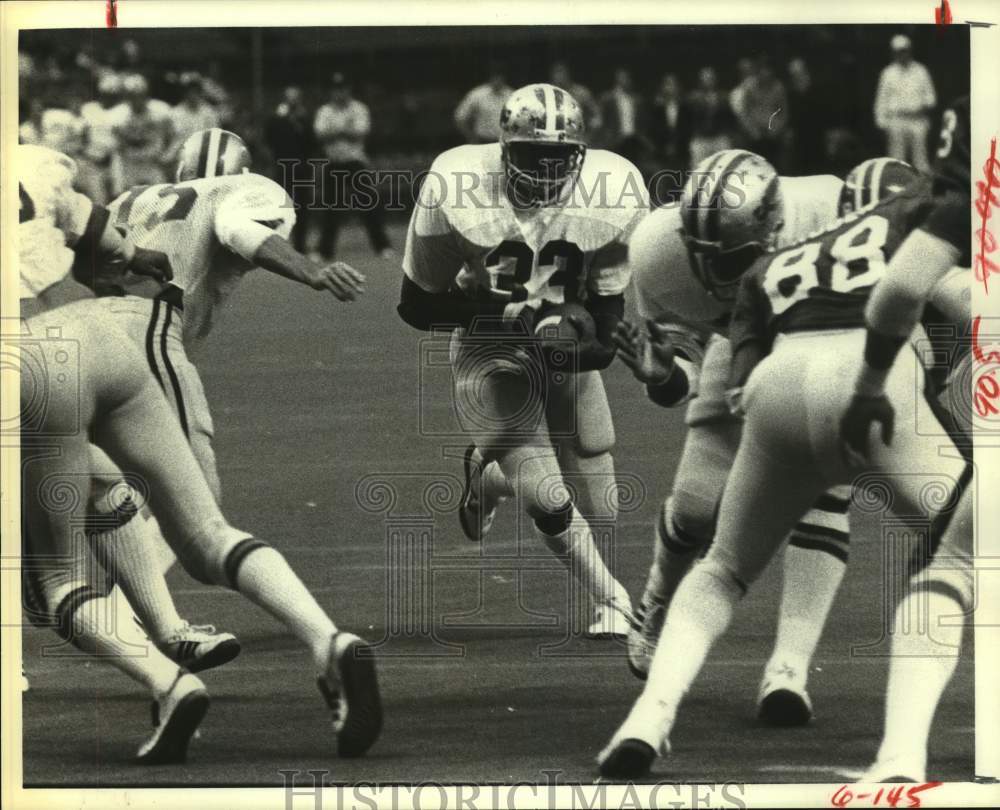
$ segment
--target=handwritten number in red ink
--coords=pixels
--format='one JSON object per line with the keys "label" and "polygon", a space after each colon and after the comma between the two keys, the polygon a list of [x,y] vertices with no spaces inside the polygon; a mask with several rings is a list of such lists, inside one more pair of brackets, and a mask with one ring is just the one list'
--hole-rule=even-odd
{"label": "handwritten number in red ink", "polygon": [[831,804],[833,807],[842,808],[846,806],[854,799],[854,795],[852,791],[848,789],[847,785],[841,785],[835,792],[831,798]]}
{"label": "handwritten number in red ink", "polygon": [[1000,203],[997,192],[1000,188],[1000,162],[996,158],[996,138],[991,140],[989,157],[984,165],[985,183],[982,179],[976,182],[977,194],[975,207],[980,219],[980,228],[975,232],[979,242],[979,250],[974,259],[974,277],[983,283],[985,291],[989,293],[988,278],[991,273],[1000,272],[1000,266],[986,255],[996,250],[996,239],[987,226],[992,213],[992,208]]}
{"label": "handwritten number in red ink", "polygon": [[110,28],[117,28],[117,0],[107,0],[106,5],[106,26]]}
{"label": "handwritten number in red ink", "polygon": [[904,789],[902,786],[898,786],[891,789],[887,795],[887,802],[889,806],[894,808],[897,807]]}
{"label": "handwritten number in red ink", "polygon": [[921,802],[919,794],[923,792],[940,786],[942,782],[936,781],[910,787],[907,791],[907,798],[909,803],[906,807],[913,808],[917,808],[921,806]]}
{"label": "handwritten number in red ink", "polygon": [[952,21],[952,16],[950,6],[948,0],[943,0],[935,10],[935,23],[939,26],[944,26],[949,25]]}

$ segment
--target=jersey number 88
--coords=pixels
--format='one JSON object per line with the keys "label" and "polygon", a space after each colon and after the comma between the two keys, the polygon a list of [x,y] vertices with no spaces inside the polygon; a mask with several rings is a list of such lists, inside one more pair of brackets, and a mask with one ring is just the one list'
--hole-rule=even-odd
{"label": "jersey number 88", "polygon": [[829,251],[832,260],[828,282],[820,281],[817,264],[824,244],[820,241],[810,242],[776,257],[765,273],[763,287],[770,299],[774,315],[779,315],[796,303],[809,297],[811,291],[821,288],[840,293],[847,293],[855,289],[874,285],[884,274],[886,267],[884,248],[888,234],[888,220],[877,214],[865,218],[836,238]]}

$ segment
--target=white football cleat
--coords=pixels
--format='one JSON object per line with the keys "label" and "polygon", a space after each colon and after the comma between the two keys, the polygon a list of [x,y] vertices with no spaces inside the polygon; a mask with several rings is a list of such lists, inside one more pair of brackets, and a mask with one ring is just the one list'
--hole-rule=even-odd
{"label": "white football cleat", "polygon": [[626,595],[624,605],[617,598],[606,604],[599,604],[594,607],[593,619],[584,635],[588,639],[624,639],[628,637],[630,630],[636,625],[636,620],[633,614],[631,602]]}
{"label": "white football cleat", "polygon": [[338,755],[343,758],[360,757],[373,745],[380,735],[383,721],[381,701],[378,687],[372,647],[359,637],[350,633],[339,631],[333,635],[326,671],[317,679],[317,684],[333,715],[333,726],[337,735]]}
{"label": "white football cleat", "polygon": [[811,700],[806,690],[806,672],[783,662],[777,664],[769,664],[765,671],[758,695],[758,718],[767,725],[781,727],[789,727],[806,725],[814,718]]}
{"label": "white football cleat", "polygon": [[630,627],[627,642],[627,659],[630,671],[639,679],[645,681],[647,677],[666,616],[666,602],[646,591],[643,595],[636,613],[637,626]]}
{"label": "white football cleat", "polygon": [[610,780],[633,780],[648,777],[653,763],[658,756],[668,756],[670,752],[669,733],[671,722],[661,711],[640,696],[625,721],[597,757],[600,775]]}
{"label": "white football cleat", "polygon": [[136,759],[139,764],[149,765],[160,764],[177,764],[185,762],[188,745],[209,707],[210,699],[203,683],[195,676],[181,671],[170,690],[152,705],[154,731],[151,737],[139,748]]}
{"label": "white football cleat", "polygon": [[462,530],[468,539],[474,542],[481,542],[491,529],[496,515],[497,501],[488,501],[485,497],[482,474],[485,466],[482,460],[476,460],[476,444],[471,444],[466,448],[463,458],[465,484],[459,510],[459,519]]}
{"label": "white football cleat", "polygon": [[233,660],[241,651],[241,644],[232,633],[218,632],[213,625],[194,625],[186,622],[167,639],[157,643],[157,647],[170,659],[190,672],[194,673],[219,666]]}

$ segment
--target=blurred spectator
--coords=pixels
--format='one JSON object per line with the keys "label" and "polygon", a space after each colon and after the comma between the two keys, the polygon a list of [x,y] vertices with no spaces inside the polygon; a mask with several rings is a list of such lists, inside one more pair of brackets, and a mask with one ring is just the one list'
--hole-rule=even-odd
{"label": "blurred spectator", "polygon": [[659,176],[656,184],[652,191],[657,204],[664,204],[676,197],[683,185],[683,171],[688,168],[690,160],[691,118],[689,105],[682,97],[682,91],[677,75],[670,73],[663,76],[659,93],[651,106],[650,115],[650,132],[658,164],[669,171]]}
{"label": "blurred spectator", "polygon": [[171,141],[170,107],[164,101],[149,98],[148,84],[142,75],[132,74],[124,77],[123,86],[125,98],[124,111],[113,129],[121,145],[122,181],[125,189],[140,185],[150,185],[165,182],[167,178],[164,156]]}
{"label": "blurred spectator", "polygon": [[587,87],[573,80],[568,67],[565,62],[557,62],[551,67],[550,80],[552,84],[565,90],[577,101],[584,115],[585,126],[588,133],[595,133],[601,127],[601,116],[599,107],[594,96]]}
{"label": "blurred spectator", "polygon": [[699,71],[697,88],[690,95],[689,102],[691,117],[690,166],[696,166],[713,153],[732,147],[731,135],[735,126],[735,119],[726,94],[719,89],[717,75],[713,67],[704,67]]}
{"label": "blurred spectator", "polygon": [[75,159],[79,157],[83,150],[85,134],[85,125],[82,119],[65,105],[50,107],[44,110],[41,116],[41,144],[50,148],[61,152]]}
{"label": "blurred spectator", "polygon": [[208,63],[206,74],[202,75],[202,91],[206,100],[215,107],[220,120],[220,126],[227,126],[233,117],[233,107],[229,92],[224,85],[221,78],[222,72],[221,66],[218,60],[213,60]]}
{"label": "blurred spectator", "polygon": [[42,144],[42,126],[41,121],[45,108],[44,102],[37,96],[28,101],[22,93],[19,102],[19,119],[18,142],[24,144]]}
{"label": "blurred spectator", "polygon": [[601,97],[601,114],[603,125],[603,143],[607,148],[617,152],[633,162],[639,162],[643,145],[639,134],[640,128],[641,100],[633,90],[631,75],[627,69],[620,67],[615,70],[613,87]]}
{"label": "blurred spectator", "polygon": [[[335,73],[332,78],[329,102],[318,109],[314,121],[314,131],[327,160],[321,202],[327,213],[326,226],[322,229],[319,251],[325,258],[332,260],[341,223],[345,212],[355,209],[359,213],[374,251],[383,257],[389,255],[391,248],[382,220],[381,203],[371,189],[374,184],[370,181],[358,182],[360,174],[371,167],[365,151],[365,142],[371,128],[370,115],[367,105],[352,97],[351,88],[342,73]],[[355,191],[360,192],[358,201],[354,199]]]}
{"label": "blurred spectator", "polygon": [[505,73],[500,65],[494,64],[487,82],[471,89],[461,101],[455,110],[454,117],[456,125],[468,143],[486,143],[498,141],[500,133],[499,121],[503,106],[512,91],[507,83]]}
{"label": "blurred spectator", "polygon": [[729,97],[730,107],[736,117],[741,119],[744,109],[746,88],[756,73],[756,66],[754,60],[748,57],[742,57],[737,62],[737,83],[730,92]]}
{"label": "blurred spectator", "polygon": [[755,65],[755,71],[743,84],[740,108],[737,118],[748,142],[748,148],[756,152],[776,166],[780,163],[781,151],[785,138],[788,101],[784,85],[776,75],[768,59],[762,56]]}
{"label": "blurred spectator", "polygon": [[927,139],[931,114],[936,104],[935,88],[927,69],[912,57],[911,42],[907,36],[899,34],[892,38],[891,45],[894,61],[883,69],[879,80],[874,106],[874,116],[877,127],[886,133],[888,156],[909,162],[920,171],[929,171],[930,167],[927,154]]}
{"label": "blurred spectator", "polygon": [[122,43],[121,50],[121,63],[123,70],[132,71],[140,70],[142,61],[140,45],[133,39],[127,39]]}
{"label": "blurred spectator", "polygon": [[311,209],[316,203],[316,183],[312,182],[314,167],[306,162],[315,155],[315,143],[308,111],[305,106],[301,89],[295,85],[284,88],[281,101],[268,119],[265,128],[265,140],[277,166],[278,179],[296,206],[296,223],[292,236],[293,246],[301,252],[305,251]]}
{"label": "blurred spectator", "polygon": [[173,139],[172,145],[168,152],[167,159],[173,163],[185,140],[191,135],[201,130],[220,126],[220,118],[214,106],[205,100],[201,75],[193,72],[186,72],[181,74],[179,82],[184,94],[183,100],[171,109],[170,115]]}
{"label": "blurred spectator", "polygon": [[122,77],[113,73],[105,73],[98,82],[96,99],[82,104],[80,115],[86,126],[86,142],[80,162],[85,179],[80,189],[98,204],[105,204],[124,190],[118,140],[114,127],[122,123],[127,113],[127,107],[119,101],[123,86]]}
{"label": "blurred spectator", "polygon": [[811,74],[804,60],[797,58],[788,64],[789,85],[788,100],[789,106],[788,117],[791,139],[790,157],[788,171],[797,174],[813,174],[821,172],[824,161],[824,140],[828,121],[829,99],[815,87]]}

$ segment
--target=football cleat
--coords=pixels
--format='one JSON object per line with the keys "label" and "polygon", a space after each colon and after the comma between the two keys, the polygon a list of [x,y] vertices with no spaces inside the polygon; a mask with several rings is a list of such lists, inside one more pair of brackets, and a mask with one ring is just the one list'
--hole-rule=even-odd
{"label": "football cleat", "polygon": [[627,640],[627,659],[630,670],[634,676],[644,681],[647,677],[666,616],[666,602],[647,591],[643,595],[636,613],[637,626],[630,628]]}
{"label": "football cleat", "polygon": [[375,742],[381,732],[383,721],[381,701],[378,687],[372,647],[356,635],[339,631],[333,635],[326,672],[317,679],[317,684],[333,715],[333,724],[337,737],[337,754],[343,758],[361,757]]}
{"label": "football cleat", "polygon": [[666,756],[671,752],[668,738],[669,726],[661,712],[655,711],[640,696],[629,715],[604,749],[598,754],[597,761],[601,777],[613,780],[634,780],[648,776],[656,756]]}
{"label": "football cleat", "polygon": [[463,460],[465,484],[459,511],[459,519],[463,532],[468,539],[474,542],[481,542],[491,529],[495,518],[497,506],[496,501],[488,502],[484,498],[482,474],[485,466],[481,459],[476,461],[476,444],[470,444],[464,453]]}
{"label": "football cleat", "polygon": [[767,725],[781,727],[789,727],[807,725],[813,718],[813,711],[811,701],[806,690],[806,673],[783,662],[779,666],[770,665],[765,671],[758,695],[758,718]]}
{"label": "football cleat", "polygon": [[190,672],[194,673],[219,666],[233,660],[241,652],[241,645],[233,634],[217,632],[213,625],[193,625],[186,623],[169,637],[156,645],[167,657]]}
{"label": "football cleat", "polygon": [[152,712],[154,731],[151,737],[139,748],[136,759],[137,763],[145,765],[168,764],[177,764],[185,762],[189,743],[209,708],[210,699],[203,683],[194,675],[180,672],[170,690],[152,705]]}
{"label": "football cleat", "polygon": [[631,603],[627,598],[623,605],[617,599],[608,604],[596,605],[594,609],[593,619],[584,635],[591,639],[625,639],[635,625],[636,621],[632,611]]}

